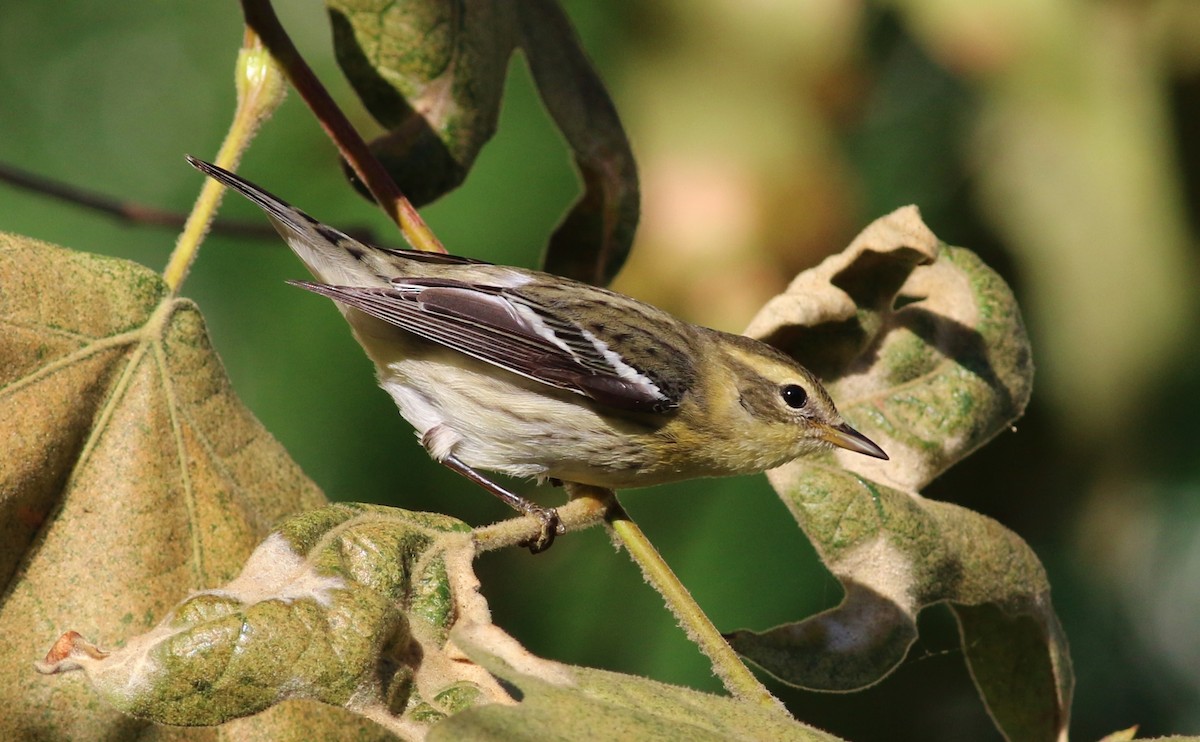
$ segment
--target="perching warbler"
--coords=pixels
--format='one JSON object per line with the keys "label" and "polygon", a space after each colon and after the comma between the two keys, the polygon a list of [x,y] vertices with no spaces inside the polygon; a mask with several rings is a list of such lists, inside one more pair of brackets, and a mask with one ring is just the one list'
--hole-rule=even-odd
{"label": "perching warbler", "polygon": [[760,472],[833,445],[886,460],[883,450],[843,421],[817,377],[780,351],[752,339],[690,324],[631,297],[558,276],[437,253],[383,248],[359,242],[317,221],[233,173],[188,156],[191,165],[247,197],[265,211],[273,225],[320,283],[292,282],[298,286],[334,299],[378,371],[379,384],[390,394],[433,458],[489,490],[513,507],[539,519],[543,527],[531,550],[547,548],[560,528],[557,513],[510,492],[478,473],[479,468],[538,480],[555,479],[609,488],[638,487],[698,477]]}

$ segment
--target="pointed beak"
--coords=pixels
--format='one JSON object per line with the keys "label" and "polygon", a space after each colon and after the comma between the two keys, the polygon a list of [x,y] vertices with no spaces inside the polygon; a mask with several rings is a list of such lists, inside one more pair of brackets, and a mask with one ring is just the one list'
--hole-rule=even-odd
{"label": "pointed beak", "polygon": [[829,426],[822,437],[826,441],[841,448],[876,458],[885,460],[889,459],[888,455],[877,445],[865,436],[855,430],[846,423],[835,426]]}

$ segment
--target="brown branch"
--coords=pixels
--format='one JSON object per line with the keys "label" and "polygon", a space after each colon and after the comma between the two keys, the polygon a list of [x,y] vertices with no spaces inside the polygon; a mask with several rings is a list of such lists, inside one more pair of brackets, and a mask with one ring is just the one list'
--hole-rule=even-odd
{"label": "brown branch", "polygon": [[[37,193],[111,216],[122,222],[130,224],[180,228],[185,224],[188,215],[141,204],[121,200],[28,172],[4,163],[0,163],[0,182],[8,183],[20,189]],[[223,235],[259,239],[276,239],[276,232],[269,225],[240,221],[218,220],[213,223],[212,231]]]}
{"label": "brown branch", "polygon": [[282,26],[269,0],[241,0],[246,25],[254,31],[282,68],[289,80],[313,113],[341,154],[381,207],[398,226],[413,247],[421,250],[446,253],[445,249],[369,149],[367,145],[304,60]]}
{"label": "brown branch", "polygon": [[[0,162],[0,182],[10,184],[19,189],[43,195],[112,217],[121,222],[137,226],[167,227],[174,229],[182,228],[188,218],[186,214],[119,199],[49,178]],[[279,236],[272,226],[255,221],[229,220],[218,219],[211,224],[211,232],[222,236],[275,241]],[[343,229],[346,234],[362,242],[376,243],[377,239],[371,227],[359,225]]]}

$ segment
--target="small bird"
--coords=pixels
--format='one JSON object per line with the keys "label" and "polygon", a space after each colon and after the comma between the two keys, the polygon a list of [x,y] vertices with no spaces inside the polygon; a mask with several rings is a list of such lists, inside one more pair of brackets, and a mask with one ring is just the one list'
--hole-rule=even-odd
{"label": "small bird", "polygon": [[844,422],[818,378],[784,353],[756,340],[691,324],[622,294],[550,274],[439,253],[386,248],[363,243],[321,223],[231,172],[190,156],[187,162],[262,207],[277,231],[319,282],[288,282],[334,300],[377,369],[379,384],[390,394],[432,458],[488,490],[514,508],[541,521],[539,536],[527,545],[536,553],[549,547],[561,527],[556,510],[537,505],[489,480],[479,469],[517,477],[566,481],[613,489],[639,487],[700,477],[757,473],[832,446],[887,460],[885,451]]}

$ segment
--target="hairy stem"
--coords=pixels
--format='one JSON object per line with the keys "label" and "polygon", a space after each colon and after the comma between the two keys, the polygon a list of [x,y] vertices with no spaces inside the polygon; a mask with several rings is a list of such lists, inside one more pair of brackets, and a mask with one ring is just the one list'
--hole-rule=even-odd
{"label": "hairy stem", "polygon": [[628,551],[632,559],[641,569],[646,580],[663,598],[666,604],[688,636],[710,660],[714,672],[721,680],[727,691],[736,698],[773,709],[790,718],[782,703],[775,698],[739,658],[635,522],[631,520],[614,496],[608,508],[606,519],[613,532]]}
{"label": "hairy stem", "polygon": [[[568,491],[572,498],[570,502],[557,508],[561,523],[568,532],[586,529],[604,522],[611,491],[567,483]],[[483,552],[525,543],[538,534],[541,523],[533,518],[523,516],[508,519],[484,527],[476,528],[474,534],[477,552]]]}
{"label": "hairy stem", "polygon": [[[262,123],[272,115],[282,100],[284,89],[279,71],[256,35],[247,28],[236,66],[237,107],[229,130],[216,156],[216,164],[226,169],[235,170],[238,162]],[[224,188],[214,180],[206,178],[199,197],[186,222],[164,271],[164,281],[172,292],[178,291],[198,253],[199,245],[214,219]]]}
{"label": "hairy stem", "polygon": [[[637,525],[628,515],[610,490],[567,482],[564,486],[572,500],[557,509],[562,522],[568,531],[580,530],[605,521],[641,570],[646,580],[660,595],[687,635],[709,659],[715,673],[732,696],[772,709],[790,718],[783,704],[770,693],[740,659]],[[538,534],[539,523],[533,518],[514,518],[475,530],[476,549],[480,552],[522,544]]]}

